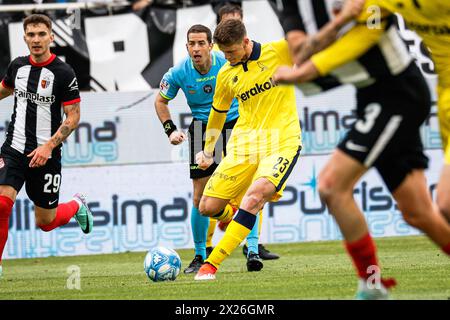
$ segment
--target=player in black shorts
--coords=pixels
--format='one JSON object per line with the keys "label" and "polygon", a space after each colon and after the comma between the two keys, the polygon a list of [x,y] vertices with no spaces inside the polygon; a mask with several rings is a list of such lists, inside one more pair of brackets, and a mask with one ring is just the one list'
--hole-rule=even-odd
{"label": "player in black shorts", "polygon": [[[353,79],[357,92],[357,120],[319,174],[319,193],[338,223],[346,242],[346,248],[357,270],[359,279],[357,299],[388,299],[388,289],[396,284],[394,279],[381,279],[376,253],[376,249],[363,214],[353,198],[353,189],[358,180],[372,167],[376,168],[395,200],[406,222],[424,232],[445,252],[450,243],[450,227],[431,199],[424,172],[428,165],[428,160],[424,153],[419,131],[431,108],[431,100],[428,87],[421,73],[408,53],[396,29],[391,16],[381,21],[376,29],[364,24],[356,24],[328,49],[315,54],[303,63],[299,60],[297,69],[281,67],[274,76],[275,81],[282,83],[296,83],[310,81],[317,87],[321,86],[319,79],[336,80]],[[298,60],[304,59],[328,45],[352,15],[351,5],[359,1],[348,1],[342,10],[335,8],[336,16],[327,23],[323,18],[327,16],[329,0],[303,0],[311,3],[317,22],[322,29],[315,35],[302,40],[298,33],[303,26],[297,21],[306,12],[284,8],[285,14],[290,16],[288,28],[296,29],[298,43],[293,43],[292,50],[299,49]],[[296,1],[283,1],[286,6],[296,5]]]}
{"label": "player in black shorts", "polygon": [[[61,181],[61,143],[77,128],[80,117],[80,99],[77,81],[73,69],[50,52],[50,45],[53,40],[51,20],[45,15],[33,14],[25,19],[23,23],[26,43],[30,52],[29,56],[17,58],[11,62],[0,85],[0,99],[14,95],[14,109],[0,156],[0,277],[2,273],[1,258],[7,240],[9,219],[17,195],[25,183],[26,194],[34,204],[36,225],[47,232],[66,224],[74,216],[84,233],[90,233],[93,226],[93,217],[82,194],[76,194],[70,202],[59,204],[59,192]],[[63,121],[62,110],[66,116]]]}

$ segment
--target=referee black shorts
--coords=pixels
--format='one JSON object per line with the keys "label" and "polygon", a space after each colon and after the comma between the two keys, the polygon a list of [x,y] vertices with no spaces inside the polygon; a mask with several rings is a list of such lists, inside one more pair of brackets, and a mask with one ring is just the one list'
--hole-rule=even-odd
{"label": "referee black shorts", "polygon": [[431,106],[431,99],[428,86],[417,67],[413,63],[400,75],[383,79],[368,87],[357,90],[357,120],[339,145],[338,148],[348,155],[357,160],[368,168],[373,166],[377,169],[391,193],[399,186],[410,172],[415,169],[426,169],[428,165],[428,159],[423,151],[423,146],[420,135],[420,127],[429,114]]}
{"label": "referee black shorts", "polygon": [[[218,163],[214,162],[208,169],[204,170],[200,169],[195,162],[195,157],[197,153],[203,150],[205,142],[205,134],[207,125],[201,121],[194,118],[192,122],[189,127],[188,133],[190,152],[190,178],[195,179],[207,177],[211,176],[214,171],[217,167]],[[216,144],[216,148],[214,152],[214,157],[215,159],[219,158],[215,155],[226,155],[226,145],[236,122],[237,122],[237,118],[225,123],[221,135],[221,141]],[[223,157],[219,157],[220,159]]]}

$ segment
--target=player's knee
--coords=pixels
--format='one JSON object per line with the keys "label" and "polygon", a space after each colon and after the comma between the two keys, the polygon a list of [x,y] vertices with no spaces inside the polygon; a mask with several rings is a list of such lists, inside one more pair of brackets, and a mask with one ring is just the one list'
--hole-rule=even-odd
{"label": "player's knee", "polygon": [[318,189],[319,195],[322,200],[323,201],[328,204],[333,198],[337,196],[337,191],[335,186],[334,179],[329,175],[323,175],[319,177],[318,184]]}
{"label": "player's knee", "polygon": [[449,222],[450,222],[450,195],[444,194],[442,193],[438,193],[437,195],[436,202],[438,207],[440,211]]}
{"label": "player's knee", "polygon": [[208,213],[207,209],[209,209],[204,201],[200,201],[199,205],[198,206],[199,211],[201,215],[206,216],[210,216],[206,213]]}
{"label": "player's knee", "polygon": [[39,212],[39,210],[36,210],[35,218],[35,222],[36,224],[41,230],[46,231],[43,227],[48,225],[52,223],[55,217],[55,214],[51,214],[51,212]]}
{"label": "player's knee", "polygon": [[199,211],[201,215],[210,217],[215,215],[221,211],[223,209],[219,207],[217,207],[219,206],[209,199],[202,198],[200,202],[199,200]]}
{"label": "player's knee", "polygon": [[[323,177],[319,179],[318,190],[320,198],[326,205],[329,209],[332,209],[346,203],[351,202],[353,198],[353,188],[344,188],[336,182],[336,180],[332,177]],[[330,210],[331,214],[334,210]]]}
{"label": "player's knee", "polygon": [[410,225],[416,228],[423,230],[429,221],[430,223],[429,215],[433,214],[433,208],[431,204],[427,205],[419,202],[419,201],[414,202],[402,203],[397,203],[398,207],[402,214],[405,221]]}
{"label": "player's knee", "polygon": [[427,220],[422,218],[420,215],[413,214],[409,212],[403,212],[402,210],[402,214],[405,221],[411,226],[421,230],[425,227],[424,226],[427,222]]}

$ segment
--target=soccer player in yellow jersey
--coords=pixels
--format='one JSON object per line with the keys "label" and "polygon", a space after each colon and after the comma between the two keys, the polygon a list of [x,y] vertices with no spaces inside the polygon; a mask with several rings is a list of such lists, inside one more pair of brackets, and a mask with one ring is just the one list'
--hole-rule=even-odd
{"label": "soccer player in yellow jersey", "polygon": [[[359,24],[367,24],[372,26],[379,20],[383,21],[387,16],[393,13],[401,14],[410,28],[419,34],[428,48],[434,62],[438,76],[438,115],[444,154],[444,166],[437,187],[437,203],[441,212],[450,223],[450,1],[446,0],[348,0],[352,1],[365,2],[364,9],[353,16],[346,17],[347,21],[341,21],[328,29],[328,34],[323,32],[321,40],[330,40],[329,34],[336,34],[336,30],[351,19],[355,18]],[[365,32],[367,38],[361,43],[367,47],[360,50],[368,49],[372,43],[378,41],[383,34],[382,28],[371,28],[371,32]],[[298,70],[289,75],[285,74],[286,79],[295,77],[294,73],[303,74],[303,79],[307,81],[305,72]],[[325,45],[316,43],[317,48]],[[338,60],[332,59],[331,64]]]}
{"label": "soccer player in yellow jersey", "polygon": [[278,200],[282,195],[287,179],[298,159],[301,147],[301,134],[293,86],[277,86],[271,78],[277,67],[284,64],[292,65],[287,42],[283,40],[262,45],[248,38],[244,24],[240,21],[234,19],[221,22],[215,30],[214,39],[228,61],[219,72],[217,80],[212,110],[209,117],[204,150],[197,154],[197,162],[200,168],[208,168],[213,162],[212,152],[228,111],[229,103],[235,96],[238,100],[240,116],[228,143],[228,154],[219,165],[207,184],[200,203],[200,213],[211,216],[221,211],[231,199],[242,197],[239,209],[226,231],[224,236],[196,275],[195,280],[215,280],[215,273],[222,262],[247,236],[255,223],[256,215],[266,202]]}
{"label": "soccer player in yellow jersey", "polygon": [[[369,268],[377,265],[376,250],[363,215],[353,199],[353,188],[356,183],[366,172],[372,166],[376,168],[394,197],[405,221],[427,234],[446,254],[450,256],[450,226],[433,203],[426,182],[424,170],[427,166],[427,162],[420,139],[419,128],[429,113],[430,97],[424,80],[413,61],[406,68],[398,69],[389,64],[390,73],[374,79],[374,83],[365,88],[357,88],[358,103],[357,108],[358,118],[319,175],[319,193],[336,219],[345,239],[347,249],[354,263],[360,278],[357,299],[379,299],[388,297],[387,289],[396,282],[378,277],[381,281],[378,288],[368,285]],[[330,47],[314,55],[302,65],[295,69],[288,67],[280,68],[274,76],[276,82],[291,83],[308,81],[320,76],[325,76],[338,67],[358,58],[378,43],[387,54],[391,49],[383,46],[393,29],[385,29],[390,19],[381,19],[379,28],[372,28],[367,23],[357,24]],[[339,16],[314,37],[315,46],[323,47],[330,38],[325,29],[331,34],[342,26],[342,16]]]}
{"label": "soccer player in yellow jersey", "polygon": [[[263,210],[258,214],[256,222],[257,227],[253,228],[247,238],[247,243],[243,247],[243,253],[247,260],[247,267],[248,271],[258,271],[263,267],[263,263],[258,259],[267,260],[279,259],[279,255],[268,250],[267,250],[263,244],[258,244],[259,236],[261,231],[263,216]],[[243,11],[240,5],[228,3],[226,3],[219,9],[218,14],[219,22],[231,19],[237,19],[243,22]],[[215,223],[211,221],[217,221],[210,218],[210,225],[208,230],[207,245],[207,252],[210,248],[209,254],[212,250],[212,238],[214,231]],[[221,51],[215,42],[213,50]]]}

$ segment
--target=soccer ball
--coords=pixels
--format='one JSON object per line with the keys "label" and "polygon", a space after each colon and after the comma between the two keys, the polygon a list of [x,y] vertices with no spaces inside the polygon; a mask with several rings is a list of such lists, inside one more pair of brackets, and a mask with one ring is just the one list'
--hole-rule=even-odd
{"label": "soccer ball", "polygon": [[148,251],[145,258],[144,263],[144,270],[147,275],[151,280],[155,282],[171,280],[171,281],[175,280],[179,273],[181,268],[181,260],[177,252],[172,249],[167,248],[163,247],[156,247]]}

